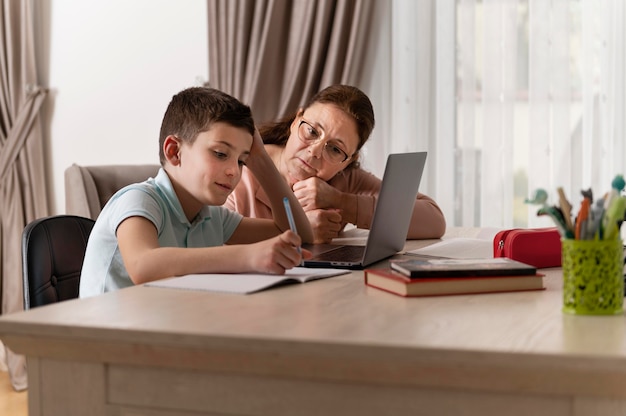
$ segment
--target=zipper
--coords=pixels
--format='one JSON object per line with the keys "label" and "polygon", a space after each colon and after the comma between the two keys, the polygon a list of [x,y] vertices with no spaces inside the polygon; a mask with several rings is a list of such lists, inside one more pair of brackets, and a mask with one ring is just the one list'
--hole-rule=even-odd
{"label": "zipper", "polygon": [[493,256],[496,257],[506,257],[504,253],[505,246],[507,237],[510,233],[515,231],[518,229],[511,229],[503,232],[501,235],[497,245],[497,256]]}

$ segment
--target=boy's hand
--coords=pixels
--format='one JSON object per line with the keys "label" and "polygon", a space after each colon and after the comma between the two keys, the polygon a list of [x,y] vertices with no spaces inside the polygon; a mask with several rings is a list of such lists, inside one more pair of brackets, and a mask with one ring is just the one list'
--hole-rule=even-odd
{"label": "boy's hand", "polygon": [[248,249],[245,258],[248,262],[248,266],[252,272],[256,272],[274,274],[284,274],[286,270],[290,269],[301,264],[302,259],[313,257],[310,251],[302,249],[302,255],[297,251],[301,244],[301,238],[290,230],[288,230],[277,236],[254,244],[246,245]]}

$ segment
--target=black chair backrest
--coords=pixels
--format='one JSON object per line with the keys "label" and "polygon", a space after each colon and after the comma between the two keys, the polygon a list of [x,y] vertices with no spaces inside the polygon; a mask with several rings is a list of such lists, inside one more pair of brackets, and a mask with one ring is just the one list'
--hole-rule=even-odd
{"label": "black chair backrest", "polygon": [[22,236],[22,252],[24,299],[24,308],[27,309],[78,297],[81,271],[88,239],[95,221],[91,219],[72,215],[57,215],[34,220],[25,227]]}

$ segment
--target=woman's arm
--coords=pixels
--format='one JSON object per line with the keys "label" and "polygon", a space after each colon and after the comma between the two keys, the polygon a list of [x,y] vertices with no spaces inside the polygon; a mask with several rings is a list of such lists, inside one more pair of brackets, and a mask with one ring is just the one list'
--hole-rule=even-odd
{"label": "woman's arm", "polygon": [[[294,185],[294,191],[306,211],[317,209],[323,209],[338,208],[341,212],[343,224],[351,223],[360,228],[370,229],[378,194],[381,187],[382,181],[374,175],[361,169],[350,169],[339,174],[328,183],[326,183],[318,178],[310,178]],[[407,239],[421,239],[438,238],[444,235],[446,224],[443,214],[433,199],[423,194],[418,194],[415,202]]]}
{"label": "woman's arm", "polygon": [[254,136],[253,143],[250,155],[246,161],[246,165],[254,175],[271,202],[273,218],[278,228],[283,232],[289,229],[289,224],[283,203],[283,198],[287,197],[290,203],[298,233],[303,241],[307,243],[313,242],[313,231],[305,213],[294,194],[280,174],[265,149],[261,138],[257,130]]}
{"label": "woman's arm", "polygon": [[407,239],[427,239],[440,238],[445,233],[446,225],[445,217],[435,201],[431,198],[423,194],[418,194],[414,207],[408,232]]}

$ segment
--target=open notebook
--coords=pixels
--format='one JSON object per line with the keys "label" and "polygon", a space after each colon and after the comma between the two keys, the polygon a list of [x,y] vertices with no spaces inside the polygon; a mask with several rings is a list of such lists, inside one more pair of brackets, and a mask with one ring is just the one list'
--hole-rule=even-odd
{"label": "open notebook", "polygon": [[218,292],[238,294],[250,294],[281,285],[292,283],[305,283],[314,280],[336,276],[348,273],[348,272],[335,269],[309,269],[296,267],[289,270],[283,275],[261,274],[192,274],[146,283],[145,286],[180,289],[186,290]]}

